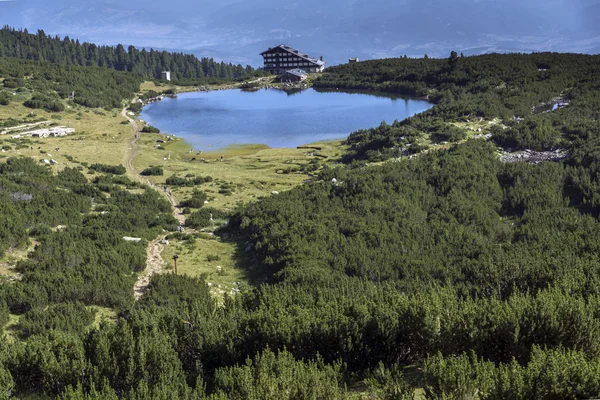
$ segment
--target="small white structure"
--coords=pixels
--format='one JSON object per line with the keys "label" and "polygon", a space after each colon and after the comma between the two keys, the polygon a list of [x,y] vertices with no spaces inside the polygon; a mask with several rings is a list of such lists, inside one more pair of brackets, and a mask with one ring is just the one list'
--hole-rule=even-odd
{"label": "small white structure", "polygon": [[170,71],[162,71],[161,74],[161,79],[168,81],[172,80],[171,79],[171,75]]}
{"label": "small white structure", "polygon": [[20,135],[31,135],[31,137],[45,138],[52,137],[63,137],[70,133],[74,133],[76,129],[72,128],[68,128],[63,126],[58,126],[56,127],[48,128],[35,130],[33,131],[23,133]]}

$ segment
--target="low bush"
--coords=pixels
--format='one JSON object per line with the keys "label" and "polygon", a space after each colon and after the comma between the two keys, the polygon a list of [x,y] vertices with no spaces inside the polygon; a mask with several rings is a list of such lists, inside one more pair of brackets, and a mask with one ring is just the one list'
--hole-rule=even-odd
{"label": "low bush", "polygon": [[160,133],[160,130],[157,128],[153,126],[149,125],[145,125],[142,129],[141,132],[148,133]]}
{"label": "low bush", "polygon": [[160,167],[148,167],[141,172],[141,175],[146,176],[162,176],[163,174],[163,169]]}
{"label": "low bush", "polygon": [[195,189],[194,190],[191,197],[191,198],[188,199],[181,202],[181,206],[185,207],[194,208],[201,208],[204,206],[204,202],[208,199],[207,198],[206,194],[202,191]]}
{"label": "low bush", "polygon": [[96,164],[92,164],[89,168],[96,171],[101,172],[118,175],[123,175],[126,173],[126,169],[124,166],[120,165],[114,166],[116,165],[110,165],[97,163]]}

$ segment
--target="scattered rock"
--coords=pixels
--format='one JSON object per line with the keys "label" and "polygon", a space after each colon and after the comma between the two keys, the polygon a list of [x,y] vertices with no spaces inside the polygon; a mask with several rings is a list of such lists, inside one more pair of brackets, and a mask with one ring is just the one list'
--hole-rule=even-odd
{"label": "scattered rock", "polygon": [[558,149],[551,151],[539,152],[528,149],[518,152],[505,152],[500,156],[500,160],[504,162],[524,162],[537,164],[542,162],[551,161],[555,162],[563,160],[568,157],[568,153],[564,150]]}

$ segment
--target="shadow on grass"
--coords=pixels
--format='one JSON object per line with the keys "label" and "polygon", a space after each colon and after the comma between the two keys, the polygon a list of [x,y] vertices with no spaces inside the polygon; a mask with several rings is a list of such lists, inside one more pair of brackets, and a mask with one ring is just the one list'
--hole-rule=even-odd
{"label": "shadow on grass", "polygon": [[269,268],[261,264],[256,253],[247,240],[231,233],[225,226],[214,233],[220,236],[222,242],[234,245],[235,251],[232,257],[236,268],[243,273],[245,279],[252,287],[258,287],[260,284],[272,281],[272,274]]}

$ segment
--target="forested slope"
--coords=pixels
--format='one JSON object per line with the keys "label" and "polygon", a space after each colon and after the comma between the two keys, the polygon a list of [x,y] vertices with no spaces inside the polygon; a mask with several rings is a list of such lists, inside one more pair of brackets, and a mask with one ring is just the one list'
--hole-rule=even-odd
{"label": "forested slope", "polygon": [[35,34],[5,26],[0,31],[0,57],[13,57],[30,60],[45,61],[62,65],[94,66],[132,72],[146,79],[159,79],[162,71],[170,71],[174,80],[210,78],[217,78],[230,79],[242,77],[255,71],[249,66],[234,65],[230,63],[217,62],[210,58],[197,59],[194,55],[152,50],[138,50],[134,46],[130,46],[126,49],[120,44],[115,47],[111,46],[99,46],[95,44],[85,42],[81,43],[68,37],[62,39],[57,36],[53,37],[40,30]]}
{"label": "forested slope", "polygon": [[13,58],[0,57],[0,77],[2,84],[0,88],[0,107],[10,104],[13,100],[13,93],[17,92],[31,94],[30,99],[24,104],[31,108],[44,108],[50,111],[59,112],[65,109],[64,103],[74,91],[73,102],[86,107],[121,107],[124,100],[130,99],[139,91],[143,78],[133,74],[95,67],[67,66],[58,65],[43,61],[32,61]]}
{"label": "forested slope", "polygon": [[[448,59],[410,59],[404,58],[368,61],[328,68],[326,72],[314,85],[323,88],[372,89],[403,95],[426,96],[437,105],[427,112],[404,121],[354,133],[347,140],[352,147],[346,160],[359,159],[380,160],[408,153],[417,153],[427,148],[423,146],[423,137],[434,142],[446,141],[455,142],[464,139],[468,133],[463,129],[457,129],[455,124],[499,119],[502,123],[484,129],[483,134],[492,133],[497,144],[507,148],[545,150],[561,147],[579,147],[580,139],[587,140],[590,131],[597,132],[597,121],[600,104],[600,56],[548,53],[494,55],[459,57],[455,54]],[[558,102],[568,102],[568,107],[551,112],[543,105]]]}
{"label": "forested slope", "polygon": [[[398,130],[418,129],[431,122],[441,135],[463,118],[470,119],[489,106],[482,99],[489,95],[491,108],[481,118],[497,120],[492,143],[483,137],[378,165],[333,165],[318,172],[319,180],[239,208],[219,236],[239,243],[240,252],[254,260],[247,273],[262,277],[263,285],[227,298],[220,306],[203,280],[171,275],[154,276],[149,291],[137,302],[131,301],[131,272],[140,269],[143,246],[121,242],[120,237],[129,232],[148,238],[173,224],[166,203],[156,194],[114,176],[95,178],[91,184],[77,170],[67,170],[56,176],[29,161],[12,159],[0,169],[0,193],[5,221],[0,221],[4,248],[21,248],[34,238],[41,243],[18,267],[23,280],[0,285],[0,324],[20,316],[11,331],[17,340],[0,344],[0,396],[40,394],[62,399],[172,398],[221,399],[339,399],[343,398],[412,399],[416,388],[430,399],[579,399],[600,397],[600,221],[598,141],[599,128],[597,57],[570,55],[540,55],[558,64],[540,65],[522,61],[539,55],[494,55],[484,70],[488,80],[504,81],[514,75],[513,97],[471,85],[477,69],[450,85],[446,94],[439,86],[426,89],[440,96],[434,109],[411,120],[351,135],[354,146],[347,159],[385,158]],[[552,145],[568,149],[567,160],[534,164],[501,162],[497,153],[501,133],[516,141],[526,125],[532,141],[539,140],[534,120],[559,135]],[[111,306],[119,317],[94,327],[92,305]],[[570,105],[547,114],[530,108],[562,94]],[[551,71],[558,78],[539,81],[539,74]],[[432,64],[449,68],[450,60],[431,60]],[[360,150],[363,143],[382,156]],[[403,85],[399,76],[389,79]],[[68,228],[51,230],[64,223]]]}

